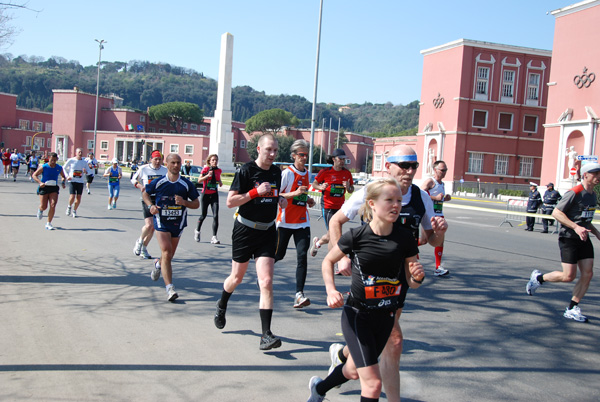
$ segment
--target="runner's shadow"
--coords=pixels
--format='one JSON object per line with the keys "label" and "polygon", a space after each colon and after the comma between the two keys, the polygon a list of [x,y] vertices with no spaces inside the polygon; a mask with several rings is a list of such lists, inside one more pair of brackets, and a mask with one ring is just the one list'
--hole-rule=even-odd
{"label": "runner's shadow", "polygon": [[403,354],[409,354],[416,350],[420,350],[428,352],[444,352],[442,353],[454,352],[456,349],[452,347],[443,345],[432,345],[426,342],[410,340],[408,339],[403,339],[403,348],[402,350]]}

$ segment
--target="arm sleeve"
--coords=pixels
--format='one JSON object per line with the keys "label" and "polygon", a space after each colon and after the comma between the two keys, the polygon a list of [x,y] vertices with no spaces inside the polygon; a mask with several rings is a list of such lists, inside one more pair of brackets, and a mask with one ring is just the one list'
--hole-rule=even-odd
{"label": "arm sleeve", "polygon": [[141,169],[137,169],[135,172],[135,173],[131,179],[130,180],[133,186],[135,187],[136,183],[138,183],[139,178],[141,174]]}
{"label": "arm sleeve", "polygon": [[348,200],[343,204],[341,209],[344,215],[350,220],[354,219],[358,212],[361,206],[364,202],[365,194],[365,186],[359,190],[354,192]]}
{"label": "arm sleeve", "polygon": [[294,176],[293,172],[289,169],[284,169],[286,170],[282,171],[281,178],[281,182],[280,193],[286,193],[290,192],[293,184],[293,180]]}
{"label": "arm sleeve", "polygon": [[423,203],[425,207],[425,214],[421,223],[424,230],[432,230],[431,222],[431,218],[435,216],[435,213],[433,207],[433,202],[431,198],[428,193],[421,189],[419,189],[421,192],[421,196]]}
{"label": "arm sleeve", "polygon": [[342,234],[342,235],[338,241],[337,245],[344,254],[348,254],[352,251],[353,247],[353,231],[352,229],[348,231]]}

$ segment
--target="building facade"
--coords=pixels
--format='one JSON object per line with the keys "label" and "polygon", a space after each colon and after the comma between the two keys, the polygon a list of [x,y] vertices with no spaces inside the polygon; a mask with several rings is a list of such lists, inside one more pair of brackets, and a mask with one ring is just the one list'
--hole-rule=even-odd
{"label": "building facade", "polygon": [[0,93],[0,147],[5,148],[17,149],[21,153],[25,154],[29,153],[33,150],[42,154],[51,151],[52,113],[36,111],[16,107],[17,95]]}

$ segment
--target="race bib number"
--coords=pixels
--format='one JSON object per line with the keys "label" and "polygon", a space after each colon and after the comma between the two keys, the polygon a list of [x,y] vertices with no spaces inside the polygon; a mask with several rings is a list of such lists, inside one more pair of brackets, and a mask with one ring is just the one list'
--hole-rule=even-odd
{"label": "race bib number", "polygon": [[146,184],[149,184],[153,182],[153,181],[162,177],[162,175],[151,175],[153,176],[149,176],[147,177],[148,183]]}
{"label": "race bib number", "polygon": [[[255,203],[255,204],[268,203],[272,203],[277,202],[279,195],[279,191],[278,191],[276,183],[270,183],[271,187],[270,191],[264,194],[260,195],[254,199]],[[256,186],[260,185],[257,182]]]}
{"label": "race bib number", "polygon": [[83,175],[83,171],[81,170],[74,170],[73,173],[72,177],[79,178],[81,178]]}
{"label": "race bib number", "polygon": [[592,221],[595,211],[595,207],[587,207],[582,211],[581,218],[586,221]]}
{"label": "race bib number", "polygon": [[166,217],[178,217],[182,216],[182,206],[169,206],[161,209],[161,216]]}
{"label": "race bib number", "polygon": [[294,205],[301,206],[303,207],[307,205],[308,194],[305,193],[298,196],[294,197],[293,196],[292,203]]}
{"label": "race bib number", "polygon": [[332,184],[330,187],[330,195],[333,197],[343,197],[345,193],[345,187],[341,184]]}
{"label": "race bib number", "polygon": [[433,208],[436,215],[443,215],[443,201],[439,201],[435,200],[433,202]]}
{"label": "race bib number", "polygon": [[392,280],[388,278],[377,278],[370,276],[364,281],[365,299],[366,305],[370,308],[387,308],[392,307],[400,293],[402,287],[399,280]]}
{"label": "race bib number", "polygon": [[212,190],[216,190],[218,185],[219,184],[215,182],[215,183],[207,182],[206,187],[206,188]]}
{"label": "race bib number", "polygon": [[109,177],[109,183],[118,183],[119,181],[118,177]]}

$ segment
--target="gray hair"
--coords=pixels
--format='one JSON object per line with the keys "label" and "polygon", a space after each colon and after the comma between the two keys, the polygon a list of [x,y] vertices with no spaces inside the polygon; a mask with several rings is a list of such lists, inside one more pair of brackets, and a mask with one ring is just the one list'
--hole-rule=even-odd
{"label": "gray hair", "polygon": [[307,141],[303,139],[298,139],[291,145],[290,150],[292,154],[295,154],[298,150],[303,148],[307,149],[311,148],[310,147]]}

